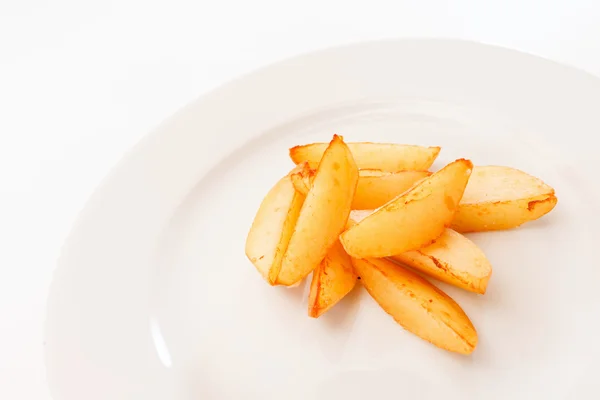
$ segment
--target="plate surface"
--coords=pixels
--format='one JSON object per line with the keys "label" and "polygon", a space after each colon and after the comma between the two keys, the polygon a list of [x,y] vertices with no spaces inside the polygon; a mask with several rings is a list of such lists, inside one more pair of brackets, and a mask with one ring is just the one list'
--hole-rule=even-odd
{"label": "plate surface", "polygon": [[[137,399],[362,399],[368,396],[459,399],[597,398],[598,384],[594,372],[599,350],[600,316],[599,265],[594,253],[599,241],[600,184],[591,162],[597,157],[593,144],[600,129],[600,81],[591,75],[539,58],[504,49],[460,41],[436,40],[400,40],[347,46],[306,55],[254,72],[201,98],[165,122],[125,157],[91,198],[65,246],[50,292],[46,330],[46,362],[51,391],[56,400]],[[268,287],[244,255],[244,241],[260,201],[277,179],[293,166],[287,155],[288,147],[313,141],[328,141],[335,132],[349,141],[377,141],[443,146],[434,168],[460,157],[470,158],[476,165],[498,164],[516,167],[542,178],[556,189],[559,203],[548,217],[513,231],[469,235],[484,250],[495,268],[486,296],[477,296],[440,284],[464,308],[479,332],[479,346],[470,358],[446,353],[403,330],[359,288],[317,321],[307,317],[307,285],[291,289]]]}

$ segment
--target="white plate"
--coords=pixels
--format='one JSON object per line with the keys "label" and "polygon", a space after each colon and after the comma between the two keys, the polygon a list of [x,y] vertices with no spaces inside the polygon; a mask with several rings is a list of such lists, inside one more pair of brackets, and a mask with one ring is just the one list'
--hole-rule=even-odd
{"label": "white plate", "polygon": [[[467,42],[432,40],[400,40],[349,46],[310,54],[274,65],[233,82],[191,104],[152,133],[123,160],[92,197],[67,242],[54,279],[49,300],[46,339],[46,362],[51,390],[56,400],[137,399],[362,399],[368,396],[459,399],[598,398],[595,362],[599,354],[599,263],[597,258],[600,186],[592,164],[598,154],[593,145],[600,130],[600,80],[579,71],[517,52]],[[286,153],[291,145],[329,139],[336,132],[347,139],[437,145],[444,147],[435,167],[464,156],[479,164],[502,164],[521,168],[544,179],[556,189],[560,204],[548,217],[513,231],[471,235],[493,262],[494,273],[486,296],[477,296],[442,285],[463,307],[480,333],[479,346],[470,358],[447,353],[403,330],[360,289],[317,321],[307,317],[306,287],[290,289],[268,287],[244,255],[244,240],[260,201],[276,180],[293,166]]]}

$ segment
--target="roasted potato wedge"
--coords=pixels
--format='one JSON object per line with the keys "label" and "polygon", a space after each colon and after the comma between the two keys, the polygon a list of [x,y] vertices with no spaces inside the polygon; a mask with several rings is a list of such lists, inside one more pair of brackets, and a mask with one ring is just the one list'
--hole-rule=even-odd
{"label": "roasted potato wedge", "polygon": [[517,227],[529,221],[535,220],[550,212],[557,203],[554,189],[539,179],[519,170],[513,168],[497,166],[475,166],[451,227],[458,232],[473,232],[509,229]]}
{"label": "roasted potato wedge", "polygon": [[[421,146],[381,143],[356,142],[348,144],[357,165],[359,169],[378,169],[393,172],[405,170],[427,170],[433,163],[437,157],[440,151],[440,147],[427,147]],[[324,152],[327,147],[327,143],[315,143],[306,145],[292,147],[289,151],[290,157],[297,165],[304,161],[308,161],[312,168],[316,168]]]}
{"label": "roasted potato wedge", "polygon": [[390,258],[394,260],[439,280],[468,291],[484,294],[492,272],[492,267],[482,250],[468,238],[448,228],[433,243],[420,249],[403,253]]}
{"label": "roasted potato wedge", "polygon": [[300,171],[308,165],[304,163],[299,165],[289,174],[284,177],[271,189],[263,200],[256,214],[246,240],[245,253],[249,259],[269,284],[273,285],[279,273],[283,256],[291,237],[304,200],[305,196],[296,191],[291,180],[291,175]]}
{"label": "roasted potato wedge", "polygon": [[352,262],[365,288],[378,304],[403,327],[407,330],[443,349],[463,354],[471,354],[476,347],[478,340],[477,332],[468,317],[458,304],[447,295],[429,282],[415,273],[401,267],[386,259],[353,259]]}
{"label": "roasted potato wedge", "polygon": [[308,314],[310,317],[317,318],[327,311],[349,293],[354,287],[357,280],[357,276],[352,265],[351,259],[344,250],[339,241],[336,241],[320,264],[314,269],[310,289],[308,305]]}
{"label": "roasted potato wedge", "polygon": [[462,196],[472,170],[472,163],[467,160],[461,159],[449,164],[439,171],[417,183],[410,189],[386,204],[341,234],[340,241],[349,255],[355,258],[378,257],[387,257],[418,249],[430,244],[443,233],[444,229],[450,225]]}
{"label": "roasted potato wedge", "polygon": [[358,179],[358,168],[348,147],[340,136],[335,135],[320,161],[312,186],[308,193],[300,211],[296,224],[285,253],[276,283],[287,286],[295,284],[304,278],[318,266],[345,227],[347,222]]}
{"label": "roasted potato wedge", "polygon": [[[359,176],[358,183],[352,206],[352,210],[359,210],[374,209],[383,205],[397,196],[410,188],[417,182],[431,175],[429,171],[410,171],[388,172],[380,170],[367,169],[359,171]],[[294,174],[293,181],[295,188],[301,193],[306,196],[314,178],[314,170],[307,170],[305,169]]]}

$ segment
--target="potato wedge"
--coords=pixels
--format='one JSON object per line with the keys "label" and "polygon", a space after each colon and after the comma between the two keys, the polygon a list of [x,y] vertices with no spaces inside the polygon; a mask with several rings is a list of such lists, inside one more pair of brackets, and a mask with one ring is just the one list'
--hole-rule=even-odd
{"label": "potato wedge", "polygon": [[471,321],[459,305],[442,291],[420,276],[385,259],[370,259],[351,259],[356,271],[361,278],[362,283],[368,292],[384,310],[396,320],[401,326],[425,340],[443,349],[463,354],[471,354],[476,347],[478,340],[477,333]]}
{"label": "potato wedge", "polygon": [[269,284],[274,285],[281,266],[282,259],[291,237],[304,200],[305,196],[296,191],[291,180],[291,175],[305,168],[308,164],[304,163],[299,165],[290,173],[277,182],[275,186],[271,189],[263,200],[256,214],[246,240],[245,254]]}
{"label": "potato wedge", "polygon": [[465,290],[481,294],[485,293],[487,285],[492,273],[492,267],[482,250],[477,247],[470,239],[448,228],[430,245],[420,249],[403,253],[391,257],[392,260],[399,262],[434,278]]}
{"label": "potato wedge", "polygon": [[410,189],[378,209],[358,223],[341,234],[340,241],[349,255],[355,258],[378,257],[387,257],[418,249],[428,245],[443,233],[445,228],[450,225],[467,183],[472,169],[472,163],[467,160],[461,159],[449,164],[439,171],[419,182]]}
{"label": "potato wedge", "polygon": [[317,318],[327,311],[349,293],[355,286],[357,279],[357,275],[355,272],[350,258],[344,250],[339,241],[336,241],[320,264],[314,269],[310,289],[308,305],[308,314],[310,317]]}
{"label": "potato wedge", "polygon": [[[427,170],[433,163],[437,157],[440,151],[440,147],[431,147],[382,143],[355,142],[348,144],[357,165],[361,169],[378,169],[393,172],[404,170]],[[312,168],[316,168],[324,152],[327,147],[327,143],[313,143],[311,144],[293,147],[289,150],[290,158],[297,164],[307,160]]]}
{"label": "potato wedge", "polygon": [[325,152],[317,170],[313,184],[300,211],[293,233],[283,259],[282,264],[276,283],[287,286],[295,284],[304,278],[318,266],[345,227],[347,222],[358,179],[358,169],[355,163],[351,152],[340,136],[335,135],[329,146]]}
{"label": "potato wedge", "polygon": [[[358,183],[352,206],[352,210],[357,210],[374,209],[385,204],[410,188],[417,182],[431,175],[429,171],[410,171],[388,172],[380,170],[366,169],[359,171],[359,176]],[[314,170],[305,170],[296,173],[293,180],[295,188],[301,193],[306,195],[314,177]]]}
{"label": "potato wedge", "polygon": [[519,170],[513,168],[497,166],[478,166],[474,168],[451,227],[458,232],[473,232],[509,229],[517,227],[529,221],[535,220],[550,212],[557,203],[554,189],[539,179]]}

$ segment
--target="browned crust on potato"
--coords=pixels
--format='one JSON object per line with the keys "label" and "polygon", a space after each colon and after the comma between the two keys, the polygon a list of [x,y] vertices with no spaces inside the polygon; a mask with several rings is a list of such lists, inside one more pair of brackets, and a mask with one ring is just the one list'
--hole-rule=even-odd
{"label": "browned crust on potato", "polygon": [[556,202],[557,200],[556,196],[553,194],[548,197],[548,198],[540,200],[535,200],[528,202],[528,203],[527,207],[528,211],[534,211],[535,207],[545,203],[549,203]]}

